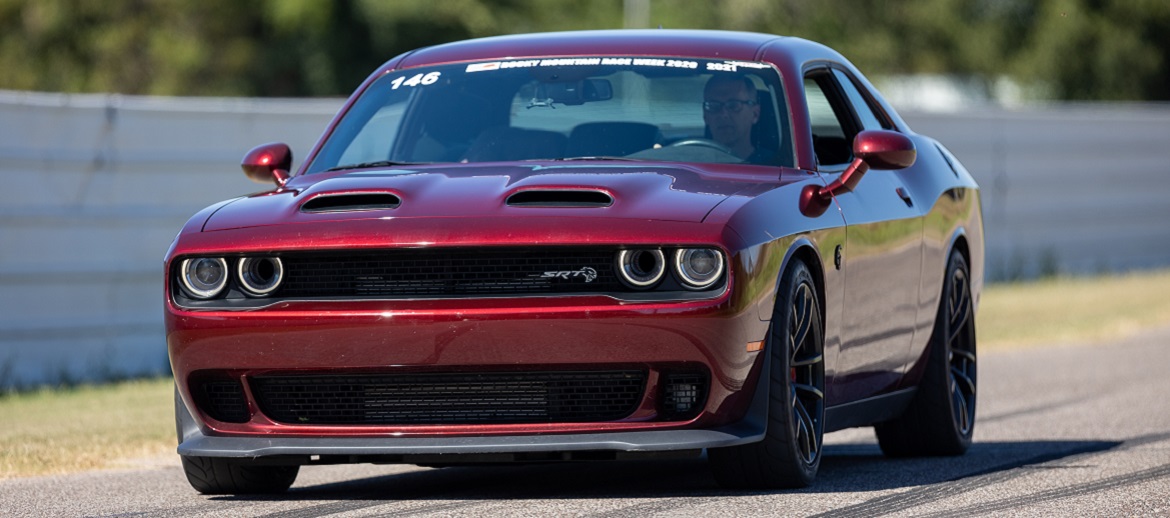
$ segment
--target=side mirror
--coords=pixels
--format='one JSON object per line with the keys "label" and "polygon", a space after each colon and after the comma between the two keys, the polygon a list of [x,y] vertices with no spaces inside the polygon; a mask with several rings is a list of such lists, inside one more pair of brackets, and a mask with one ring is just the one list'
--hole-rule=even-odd
{"label": "side mirror", "polygon": [[902,133],[886,130],[867,130],[858,133],[854,140],[853,147],[854,160],[837,180],[824,187],[807,186],[801,194],[800,209],[806,216],[815,217],[823,214],[833,196],[852,192],[869,168],[880,169],[901,169],[913,165],[916,159],[916,150],[912,141]]}
{"label": "side mirror", "polygon": [[241,167],[248,178],[258,183],[265,183],[274,182],[278,187],[282,186],[289,180],[292,161],[292,153],[289,147],[283,143],[269,143],[255,147],[246,154],[241,163]]}
{"label": "side mirror", "polygon": [[853,150],[855,161],[859,159],[865,162],[870,168],[882,170],[901,169],[911,166],[916,160],[916,150],[912,141],[901,133],[885,130],[867,130],[858,134],[854,141]]}

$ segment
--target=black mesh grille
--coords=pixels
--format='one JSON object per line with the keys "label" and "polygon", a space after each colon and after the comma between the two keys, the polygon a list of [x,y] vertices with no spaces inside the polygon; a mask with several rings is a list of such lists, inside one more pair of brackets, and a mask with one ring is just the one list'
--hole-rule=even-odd
{"label": "black mesh grille", "polygon": [[708,379],[707,374],[700,372],[676,372],[663,374],[661,382],[662,394],[660,412],[666,419],[685,419],[694,416],[706,400]]}
{"label": "black mesh grille", "polygon": [[281,256],[285,271],[284,283],[275,296],[284,297],[396,297],[601,292],[625,291],[613,268],[616,249],[563,248],[559,249],[498,249],[394,250],[321,254],[290,254]]}
{"label": "black mesh grille", "polygon": [[197,383],[195,390],[197,401],[203,412],[215,419],[223,422],[238,423],[248,422],[250,416],[241,383],[234,380],[216,380]]}
{"label": "black mesh grille", "polygon": [[267,376],[254,378],[251,383],[261,411],[277,422],[309,424],[491,424],[550,422],[605,421],[622,419],[635,411],[642,397],[646,375],[643,371],[575,372],[418,374],[358,376],[342,375],[320,376]]}

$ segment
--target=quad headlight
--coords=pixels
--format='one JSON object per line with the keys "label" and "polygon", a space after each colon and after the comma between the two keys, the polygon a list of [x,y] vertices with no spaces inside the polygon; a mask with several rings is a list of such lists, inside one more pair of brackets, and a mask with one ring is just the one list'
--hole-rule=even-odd
{"label": "quad headlight", "polygon": [[720,278],[724,269],[724,261],[722,253],[718,249],[700,248],[688,248],[675,251],[673,263],[674,272],[686,287],[694,289],[705,289],[716,283]]}
{"label": "quad headlight", "polygon": [[631,249],[620,251],[617,259],[619,276],[622,281],[628,286],[635,289],[646,289],[657,283],[663,276],[666,270],[664,254],[659,249]]}
{"label": "quad headlight", "polygon": [[283,266],[281,260],[275,257],[242,258],[238,264],[238,277],[241,286],[246,293],[253,296],[266,296],[275,290],[280,284],[283,278]]}
{"label": "quad headlight", "polygon": [[660,284],[668,268],[673,272],[674,283],[666,283],[668,290],[681,287],[690,290],[704,290],[715,286],[722,278],[725,268],[724,254],[717,248],[686,248],[662,250],[655,248],[621,250],[617,257],[617,272],[620,279],[626,286],[638,290],[650,289]]}
{"label": "quad headlight", "polygon": [[219,294],[227,285],[228,277],[228,268],[226,260],[222,258],[186,258],[180,265],[179,279],[183,290],[194,299],[210,299]]}
{"label": "quad headlight", "polygon": [[[185,296],[198,300],[208,300],[218,298],[229,289],[236,293],[241,292],[249,297],[267,297],[279,288],[284,277],[284,267],[279,257],[249,257],[237,259],[228,259],[217,257],[199,257],[184,259],[179,265],[177,275],[179,287]],[[231,279],[233,272],[235,277]]]}

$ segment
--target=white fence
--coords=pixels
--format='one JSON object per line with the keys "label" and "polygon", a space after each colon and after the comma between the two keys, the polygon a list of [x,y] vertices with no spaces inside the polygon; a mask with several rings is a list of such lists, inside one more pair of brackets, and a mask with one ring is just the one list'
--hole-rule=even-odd
{"label": "white fence", "polygon": [[[197,210],[216,201],[264,188],[245,179],[237,164],[245,151],[262,142],[285,141],[301,159],[341,103],[341,99],[293,100],[159,98],[0,92],[0,313],[0,388],[167,372],[161,314],[162,257],[180,226]],[[1170,148],[1170,106],[1063,105],[1010,111],[992,107],[951,113],[903,113],[911,126],[946,143],[983,185],[990,273],[993,278],[1028,276],[1055,269],[1084,272],[1170,265],[1170,187],[1163,152]]]}
{"label": "white fence", "polygon": [[1170,105],[1142,105],[1074,104],[1014,110],[988,109],[941,114],[903,113],[914,130],[935,137],[951,149],[980,183],[983,195],[989,274],[993,281],[1053,273],[1089,273],[1150,268],[1170,265],[1170,165],[1163,153],[1170,153]]}
{"label": "white fence", "polygon": [[0,259],[0,387],[46,382],[53,383],[167,372],[161,298],[162,259],[176,233],[191,214],[214,202],[264,188],[245,179],[237,163],[252,145],[279,140],[293,145],[295,157],[303,157],[340,104],[340,100],[179,99],[0,92]]}

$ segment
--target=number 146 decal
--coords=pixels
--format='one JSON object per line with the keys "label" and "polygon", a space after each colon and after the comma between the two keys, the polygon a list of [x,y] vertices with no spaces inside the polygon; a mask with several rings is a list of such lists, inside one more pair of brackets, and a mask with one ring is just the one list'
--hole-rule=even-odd
{"label": "number 146 decal", "polygon": [[399,77],[391,81],[392,87],[395,90],[402,86],[407,86],[412,87],[420,85],[430,85],[436,83],[440,76],[440,72],[436,71],[425,74],[419,73],[408,79],[405,76]]}

